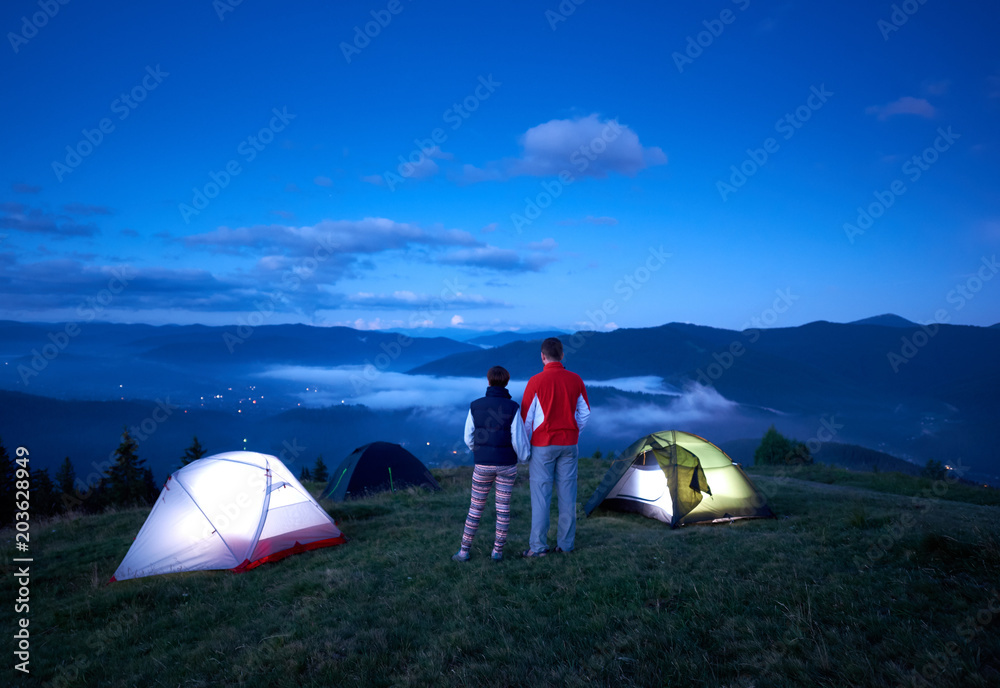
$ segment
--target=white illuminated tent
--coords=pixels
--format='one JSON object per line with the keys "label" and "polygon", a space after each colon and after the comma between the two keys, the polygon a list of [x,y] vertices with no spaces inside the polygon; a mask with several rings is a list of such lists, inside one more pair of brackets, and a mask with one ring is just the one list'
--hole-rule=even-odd
{"label": "white illuminated tent", "polygon": [[116,581],[174,572],[223,569],[242,571],[304,551],[344,543],[345,539],[335,523],[281,461],[273,456],[253,452],[237,451],[202,458],[183,467],[169,477],[150,514],[111,580]]}

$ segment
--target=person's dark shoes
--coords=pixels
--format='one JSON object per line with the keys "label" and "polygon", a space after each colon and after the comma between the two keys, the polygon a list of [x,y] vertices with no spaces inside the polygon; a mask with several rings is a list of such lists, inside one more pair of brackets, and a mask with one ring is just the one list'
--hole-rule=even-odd
{"label": "person's dark shoes", "polygon": [[557,546],[554,551],[556,553],[572,553],[573,550],[564,550],[560,547]]}
{"label": "person's dark shoes", "polygon": [[527,558],[531,558],[544,557],[548,553],[548,549],[540,552],[533,552],[530,548],[522,552],[522,557]]}
{"label": "person's dark shoes", "polygon": [[463,553],[461,550],[455,554],[451,557],[453,561],[463,562],[467,562],[470,558],[470,553]]}

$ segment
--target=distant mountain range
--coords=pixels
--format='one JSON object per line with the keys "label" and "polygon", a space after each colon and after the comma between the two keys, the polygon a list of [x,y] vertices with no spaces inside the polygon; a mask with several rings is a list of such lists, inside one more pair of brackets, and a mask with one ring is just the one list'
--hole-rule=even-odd
{"label": "distant mountain range", "polygon": [[892,314],[882,314],[884,315],[875,316],[851,322],[848,324],[876,325],[890,327],[912,328],[920,326],[918,324],[899,316]]}
{"label": "distant mountain range", "polygon": [[[569,349],[565,365],[587,379],[609,379],[654,374],[678,390],[696,383],[712,386],[727,399],[747,406],[773,410],[778,428],[783,424],[803,440],[820,431],[823,414],[837,418],[838,441],[860,444],[923,462],[928,458],[963,457],[981,467],[998,467],[993,450],[1000,436],[995,419],[1000,418],[1000,332],[992,328],[947,325],[903,328],[894,316],[882,316],[887,324],[816,322],[793,328],[735,331],[677,323],[642,329],[621,329],[605,333],[578,333],[564,340]],[[413,373],[437,375],[467,375],[493,364],[505,365],[515,377],[525,377],[539,370],[537,344],[517,342],[492,350],[459,353],[412,369]]]}
{"label": "distant mountain range", "polygon": [[[303,325],[271,325],[254,328],[163,325],[159,326],[94,323],[77,325],[26,323],[0,321],[0,388],[67,399],[153,398],[168,394],[187,399],[216,394],[220,389],[240,388],[249,377],[267,367],[281,365],[318,366],[371,366],[379,371],[403,371],[450,354],[482,350],[477,346],[442,337],[417,338],[394,332],[362,331],[344,327],[315,327]],[[266,392],[282,393],[280,388],[256,381]]]}
{"label": "distant mountain range", "polygon": [[570,333],[558,330],[547,330],[549,331],[525,332],[501,332],[477,337],[467,340],[468,343],[474,344],[484,347],[496,347],[519,341],[540,341],[550,337],[563,337]]}
{"label": "distant mountain range", "polygon": [[[141,448],[161,479],[196,433],[211,452],[249,447],[277,453],[286,442],[297,441],[335,461],[357,445],[377,439],[407,442],[422,459],[468,461],[460,442],[461,410],[441,408],[381,411],[359,406],[347,393],[342,403],[328,408],[298,408],[304,393],[327,391],[320,375],[313,384],[260,374],[281,365],[316,371],[345,366],[372,379],[414,379],[406,390],[417,405],[428,379],[481,378],[491,365],[504,365],[519,383],[540,370],[539,340],[554,333],[566,344],[566,365],[591,382],[594,421],[581,438],[581,451],[620,449],[642,434],[674,427],[702,434],[718,444],[761,436],[771,423],[785,434],[830,449],[836,444],[856,444],[922,465],[928,458],[965,463],[986,476],[1000,473],[995,451],[1000,436],[995,419],[1000,418],[1000,328],[943,325],[926,328],[890,314],[844,324],[816,322],[798,327],[739,331],[676,323],[656,327],[567,334],[554,331],[491,334],[461,342],[445,337],[414,338],[401,333],[292,325],[263,326],[244,331],[231,327],[80,324],[78,332],[64,324],[0,322],[0,391],[0,436],[5,444],[31,442],[53,466],[66,455],[88,461],[104,460],[114,449],[123,426],[147,427],[159,401],[173,405],[169,422],[159,423]],[[595,382],[642,377],[641,386]],[[376,390],[381,396],[396,394],[391,386]],[[659,377],[663,389],[647,389]]]}

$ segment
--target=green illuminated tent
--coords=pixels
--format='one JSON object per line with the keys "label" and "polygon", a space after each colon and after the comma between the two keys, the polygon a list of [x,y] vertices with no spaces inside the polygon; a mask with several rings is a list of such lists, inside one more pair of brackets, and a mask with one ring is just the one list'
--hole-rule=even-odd
{"label": "green illuminated tent", "polygon": [[635,512],[664,522],[673,527],[695,523],[728,521],[741,518],[762,518],[775,516],[743,470],[719,448],[701,437],[680,431],[663,431],[641,438],[616,457],[601,483],[584,508],[588,516],[599,506],[613,510]]}

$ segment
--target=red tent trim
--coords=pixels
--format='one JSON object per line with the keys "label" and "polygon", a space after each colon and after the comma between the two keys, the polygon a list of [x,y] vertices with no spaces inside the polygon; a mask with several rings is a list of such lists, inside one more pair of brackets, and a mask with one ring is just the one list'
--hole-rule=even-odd
{"label": "red tent trim", "polygon": [[321,548],[333,546],[346,543],[347,539],[343,534],[337,537],[320,540],[303,545],[297,541],[293,546],[281,551],[272,554],[252,562],[248,559],[229,571],[236,573],[243,573],[264,564],[278,561],[292,555]]}

